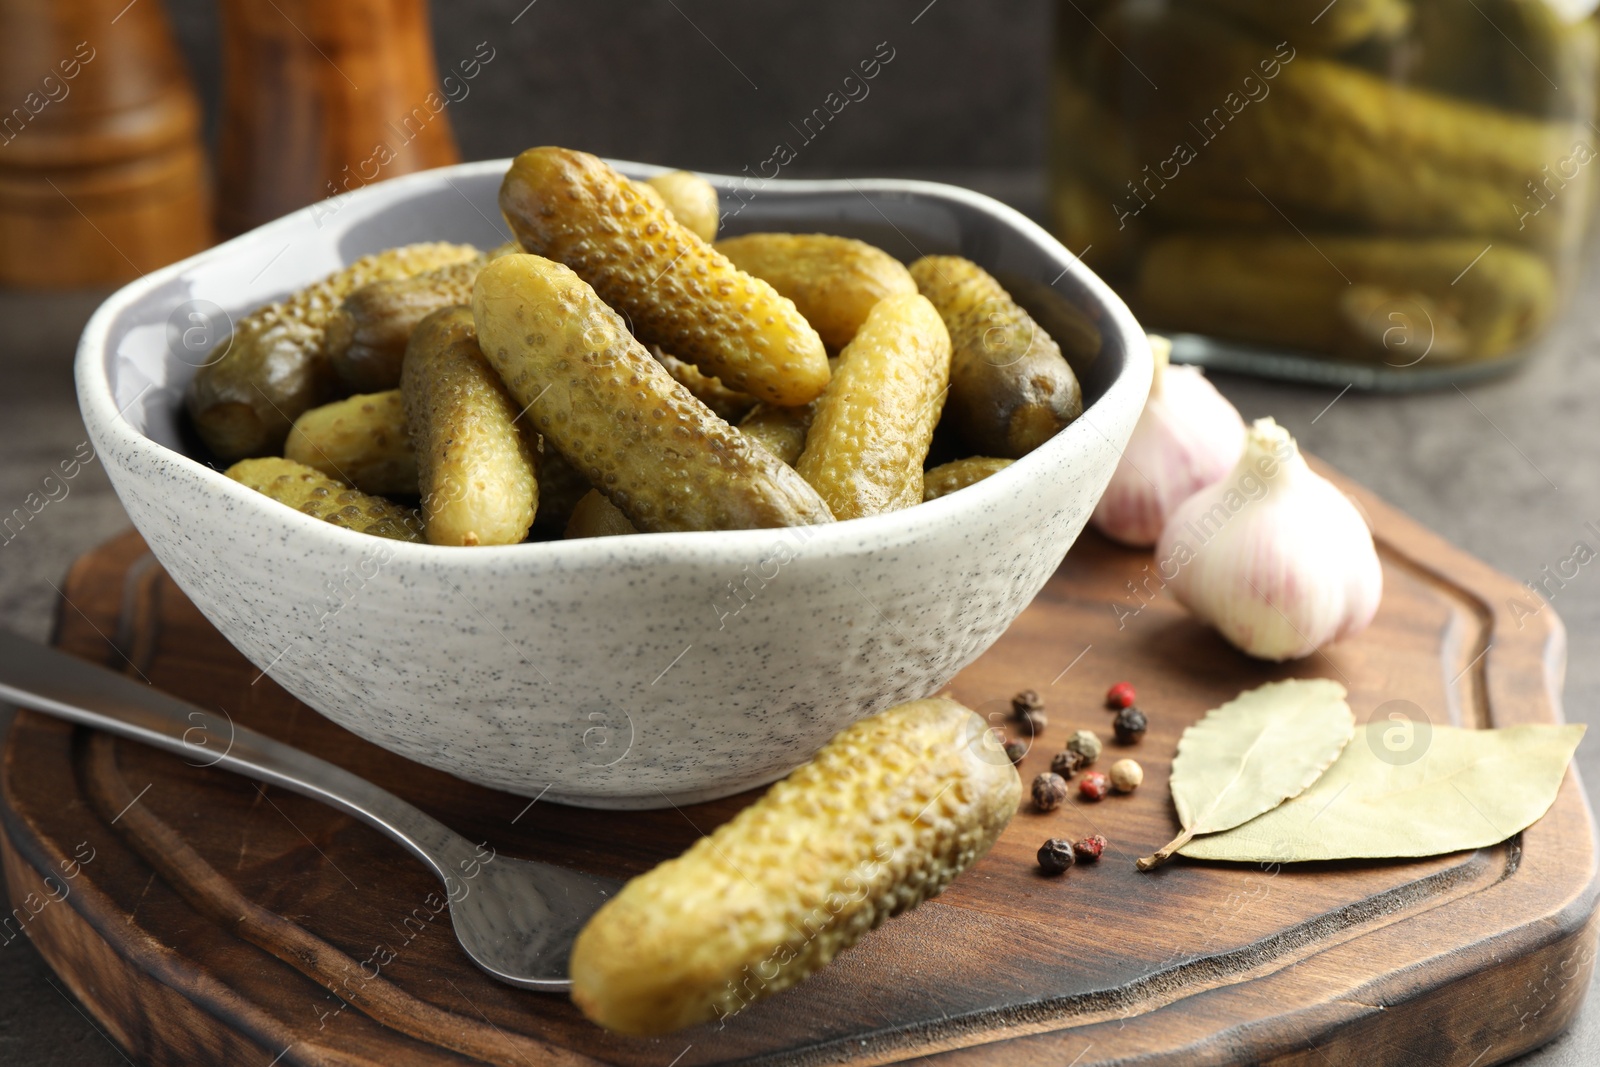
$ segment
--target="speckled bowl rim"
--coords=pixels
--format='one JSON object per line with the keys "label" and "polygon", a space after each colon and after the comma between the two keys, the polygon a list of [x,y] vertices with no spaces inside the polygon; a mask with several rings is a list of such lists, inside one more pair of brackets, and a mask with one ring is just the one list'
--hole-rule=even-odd
{"label": "speckled bowl rim", "polygon": [[[890,513],[808,527],[807,553],[858,553],[867,543],[882,546],[906,542],[964,512],[980,511],[1016,492],[1030,489],[1030,472],[1077,447],[1077,438],[1100,432],[1092,420],[1097,407],[1143,406],[1153,367],[1147,339],[1131,312],[1111,288],[1043,228],[1013,208],[977,192],[938,182],[866,178],[829,180],[775,179],[763,183],[763,193],[884,193],[959,203],[990,217],[1034,245],[1068,277],[1104,316],[1099,329],[1120,339],[1123,363],[1103,392],[1075,422],[1017,463],[955,494]],[[200,265],[229,256],[235,250],[302,225],[298,211],[130,282],[101,303],[84,328],[74,362],[81,412],[111,446],[159,454],[163,459],[190,467],[203,484],[239,508],[338,545],[368,545],[370,537],[288,509],[182,453],[150,438],[118,410],[111,385],[109,339],[116,318],[167,282]],[[686,561],[714,563],[770,544],[773,529],[655,533],[466,548],[391,541],[396,561],[502,572],[511,564],[536,564],[575,569],[587,566]],[[391,179],[344,194],[345,206],[364,204],[368,218],[388,205],[408,199],[416,189],[452,179],[506,172],[512,160],[496,159],[433,169]],[[633,177],[647,177],[673,168],[607,159],[614,168]],[[703,174],[719,190],[733,190],[743,178]]]}

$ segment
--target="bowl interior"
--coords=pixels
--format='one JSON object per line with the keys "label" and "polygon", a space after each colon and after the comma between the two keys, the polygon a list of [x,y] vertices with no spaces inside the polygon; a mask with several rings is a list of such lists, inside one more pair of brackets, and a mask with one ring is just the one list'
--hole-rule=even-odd
{"label": "bowl interior", "polygon": [[[243,315],[369,253],[411,242],[445,240],[491,247],[510,238],[497,206],[498,188],[509,161],[495,159],[401,177],[313,205],[134,283],[109,302],[102,364],[116,409],[132,430],[169,449],[204,459],[203,450],[184,429],[180,416],[183,391],[218,339]],[[996,276],[1060,344],[1083,384],[1086,408],[1102,398],[1126,366],[1132,317],[1103,283],[1035,223],[985,196],[945,185],[894,180],[816,181],[707,176],[720,191],[723,235],[772,230],[831,233],[865,240],[908,262],[924,254],[958,254],[974,260]],[[663,168],[617,161],[614,166],[633,177],[647,177]]]}

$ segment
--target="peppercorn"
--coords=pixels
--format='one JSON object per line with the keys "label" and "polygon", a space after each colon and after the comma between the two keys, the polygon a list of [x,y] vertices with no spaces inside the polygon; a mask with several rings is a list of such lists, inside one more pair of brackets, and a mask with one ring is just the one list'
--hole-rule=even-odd
{"label": "peppercorn", "polygon": [[1094,801],[1102,800],[1109,792],[1110,784],[1105,774],[1098,772],[1089,772],[1084,775],[1079,784],[1080,793],[1086,799]]}
{"label": "peppercorn", "polygon": [[1030,736],[1037,735],[1045,729],[1048,721],[1047,717],[1042,710],[1030,709],[1021,713],[1017,719],[1019,729]]}
{"label": "peppercorn", "polygon": [[1053,811],[1067,798],[1069,790],[1065,780],[1061,776],[1054,773],[1047,772],[1037,775],[1032,784],[1032,796],[1035,806],[1041,811]]}
{"label": "peppercorn", "polygon": [[1013,765],[1019,764],[1026,754],[1029,748],[1027,744],[1019,740],[1013,740],[1005,743],[1003,751]]}
{"label": "peppercorn", "polygon": [[1048,839],[1037,851],[1037,863],[1041,870],[1047,874],[1056,875],[1063,873],[1074,865],[1075,857],[1075,845],[1063,839]]}
{"label": "peppercorn", "polygon": [[1114,722],[1114,733],[1119,744],[1129,745],[1138,742],[1146,732],[1148,724],[1147,716],[1138,708],[1130,706],[1119,711]]}
{"label": "peppercorn", "polygon": [[1072,779],[1086,764],[1081,755],[1069,748],[1053,755],[1051,763],[1051,771],[1065,779]]}
{"label": "peppercorn", "polygon": [[1143,771],[1141,766],[1136,760],[1124,758],[1113,763],[1108,772],[1113,789],[1119,793],[1132,793],[1143,781]]}
{"label": "peppercorn", "polygon": [[1135,689],[1129,682],[1123,681],[1112,685],[1106,694],[1106,707],[1112,710],[1118,710],[1132,706],[1135,702]]}
{"label": "peppercorn", "polygon": [[1028,711],[1043,711],[1044,703],[1037,692],[1031,689],[1019,692],[1011,700],[1013,716],[1020,720]]}
{"label": "peppercorn", "polygon": [[1077,860],[1085,862],[1094,862],[1099,860],[1107,844],[1106,837],[1096,834],[1074,843],[1072,847]]}
{"label": "peppercorn", "polygon": [[1066,743],[1066,749],[1076,753],[1081,757],[1083,765],[1092,764],[1102,752],[1102,743],[1096,734],[1088,730],[1077,730]]}

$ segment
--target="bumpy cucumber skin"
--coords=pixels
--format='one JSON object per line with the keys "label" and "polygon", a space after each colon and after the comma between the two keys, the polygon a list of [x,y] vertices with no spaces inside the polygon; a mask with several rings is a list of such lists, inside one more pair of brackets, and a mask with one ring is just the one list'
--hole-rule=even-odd
{"label": "bumpy cucumber skin", "polygon": [[841,357],[833,378],[817,405],[796,470],[820,493],[838,519],[855,518],[911,506],[923,500],[923,464],[944,405],[950,379],[951,343],[946,327],[932,304],[919,294],[901,294],[880,300]]}
{"label": "bumpy cucumber skin", "polygon": [[936,698],[900,705],[849,727],[766,795],[678,857],[629,882],[579,933],[571,957],[572,998],[589,1019],[630,1035],[661,1033],[732,1014],[752,1001],[790,987],[822,967],[869,930],[936,894],[989,849],[1018,807],[1022,782],[981,718],[954,701]]}
{"label": "bumpy cucumber skin", "polygon": [[408,421],[417,454],[419,482],[428,542],[437,545],[469,546],[518,544],[532,526],[538,503],[537,452],[517,423],[520,411],[479,349],[471,309],[457,307],[438,311],[424,319],[413,334],[405,356],[402,389]]}
{"label": "bumpy cucumber skin", "polygon": [[651,354],[680,384],[722,419],[731,423],[738,423],[758,402],[750,395],[728,388],[718,379],[705,374],[692,364],[679,359],[657,346],[651,346]]}
{"label": "bumpy cucumber skin", "polygon": [[794,471],[712,413],[680,384],[632,337],[624,322],[572,269],[536,255],[510,255],[492,262],[479,276],[472,303],[483,353],[541,434],[643,532],[779,527],[832,521],[820,496]]}
{"label": "bumpy cucumber skin", "polygon": [[377,495],[415,495],[418,491],[417,461],[407,426],[403,402],[398,388],[382,392],[357,395],[304,412],[295,422],[284,445],[284,457],[310,467],[366,493]]}
{"label": "bumpy cucumber skin", "polygon": [[787,408],[761,404],[749,412],[738,425],[740,432],[755,441],[789,466],[794,466],[803,452],[808,432],[815,414],[816,401],[801,407]]}
{"label": "bumpy cucumber skin", "polygon": [[968,487],[1008,467],[1015,461],[1007,458],[987,457],[968,457],[937,466],[926,471],[924,477],[924,501],[933,500]]}
{"label": "bumpy cucumber skin", "polygon": [[422,522],[416,512],[379,497],[363,493],[302,464],[280,457],[262,457],[238,461],[225,472],[227,476],[283,504],[334,525],[379,537],[412,542],[422,541]]}
{"label": "bumpy cucumber skin", "polygon": [[849,343],[876,303],[887,296],[919,291],[904,265],[884,251],[862,241],[826,234],[752,233],[719,241],[715,247],[741,270],[769,282],[782,295],[792,300],[829,349],[837,351]]}
{"label": "bumpy cucumber skin", "polygon": [[819,394],[829,379],[823,342],[790,302],[765,282],[744,273],[676,220],[660,202],[591,154],[543,146],[517,156],[500,187],[500,206],[525,250],[568,265],[612,307],[626,315],[633,331],[735,389],[771,402],[790,406],[806,403]]}
{"label": "bumpy cucumber skin", "polygon": [[474,247],[441,243],[408,245],[366,257],[277,303],[256,310],[239,321],[222,357],[200,369],[187,390],[186,405],[200,437],[216,456],[225,461],[279,452],[294,420],[309,409],[334,399],[335,377],[325,348],[327,325],[343,300],[357,289],[378,280],[406,277],[480,255]]}
{"label": "bumpy cucumber skin", "polygon": [[705,242],[712,242],[715,238],[719,221],[719,200],[715,188],[703,178],[691,172],[679,170],[657,175],[647,180],[647,184],[656,190],[676,220]]}
{"label": "bumpy cucumber skin", "polygon": [[347,297],[328,323],[326,348],[335,372],[345,385],[362,393],[398,388],[407,343],[418,324],[436,310],[470,302],[472,286],[488,257],[481,256],[410,277],[377,281],[361,287]]}
{"label": "bumpy cucumber skin", "polygon": [[938,309],[950,332],[952,348],[948,418],[970,447],[983,455],[1018,459],[1047,441],[1082,413],[1082,391],[1076,377],[1054,340],[1022,309],[993,277],[969,260],[952,256],[928,256],[913,263],[910,271],[920,290]]}
{"label": "bumpy cucumber skin", "polygon": [[578,503],[573,510],[563,535],[570,539],[610,536],[638,533],[638,531],[622,512],[597,490],[590,490]]}

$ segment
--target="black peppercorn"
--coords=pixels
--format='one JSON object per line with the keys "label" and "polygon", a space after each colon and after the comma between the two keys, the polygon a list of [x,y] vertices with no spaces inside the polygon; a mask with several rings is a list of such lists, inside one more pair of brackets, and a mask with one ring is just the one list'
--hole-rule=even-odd
{"label": "black peppercorn", "polygon": [[1062,839],[1049,839],[1037,851],[1037,864],[1043,872],[1054,875],[1063,873],[1073,866],[1076,858],[1073,843]]}
{"label": "black peppercorn", "polygon": [[1025,714],[1031,711],[1042,711],[1044,707],[1042,700],[1037,692],[1031,689],[1019,692],[1012,699],[1011,703],[1014,716],[1019,719],[1023,718]]}
{"label": "black peppercorn", "polygon": [[1045,728],[1048,721],[1044,711],[1036,709],[1029,709],[1018,716],[1018,726],[1021,731],[1031,736],[1041,733]]}
{"label": "black peppercorn", "polygon": [[1019,764],[1026,754],[1029,747],[1026,743],[1019,740],[1008,741],[1004,746],[1004,753],[1013,765]]}
{"label": "black peppercorn", "polygon": [[1114,723],[1115,737],[1119,744],[1128,745],[1138,742],[1146,732],[1148,724],[1147,716],[1136,707],[1131,706],[1118,711]]}
{"label": "black peppercorn", "polygon": [[1044,773],[1037,776],[1032,782],[1032,796],[1035,806],[1041,811],[1052,811],[1067,799],[1069,791],[1066,781],[1059,775],[1054,773]]}
{"label": "black peppercorn", "polygon": [[1083,757],[1078,752],[1071,750],[1064,750],[1052,756],[1051,771],[1065,779],[1072,779],[1084,765]]}

